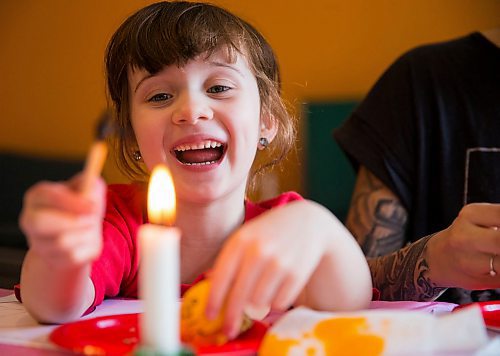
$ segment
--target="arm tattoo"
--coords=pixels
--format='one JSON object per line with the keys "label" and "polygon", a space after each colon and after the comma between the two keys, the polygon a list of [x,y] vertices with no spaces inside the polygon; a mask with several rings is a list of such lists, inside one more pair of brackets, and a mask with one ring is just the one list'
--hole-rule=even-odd
{"label": "arm tattoo", "polygon": [[362,248],[366,256],[371,257],[385,255],[402,247],[404,240],[404,228],[406,224],[407,215],[404,209],[398,201],[387,199],[380,199],[377,203],[374,213],[374,217],[373,226],[365,238]]}
{"label": "arm tattoo", "polygon": [[407,214],[406,210],[390,190],[372,174],[368,170],[363,168],[359,172],[358,183],[354,192],[347,222],[348,227],[356,237],[366,256],[371,257],[382,256],[397,250],[405,244],[404,235],[407,219]]}
{"label": "arm tattoo", "polygon": [[405,300],[424,301],[433,300],[438,297],[446,288],[436,286],[428,277],[429,266],[426,260],[426,246],[428,241],[434,234],[423,238],[404,248],[389,255],[370,259],[368,261],[372,275],[373,284],[381,293],[381,300]]}

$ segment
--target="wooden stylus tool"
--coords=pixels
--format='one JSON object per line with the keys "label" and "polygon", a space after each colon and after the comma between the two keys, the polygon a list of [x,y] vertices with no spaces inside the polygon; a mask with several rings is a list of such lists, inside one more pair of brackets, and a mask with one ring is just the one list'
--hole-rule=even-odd
{"label": "wooden stylus tool", "polygon": [[87,155],[85,165],[83,171],[83,181],[81,187],[81,192],[85,195],[89,193],[96,179],[100,176],[107,156],[108,150],[106,142],[106,137],[112,132],[111,116],[110,112],[105,110],[99,119],[96,128],[94,141],[91,146]]}

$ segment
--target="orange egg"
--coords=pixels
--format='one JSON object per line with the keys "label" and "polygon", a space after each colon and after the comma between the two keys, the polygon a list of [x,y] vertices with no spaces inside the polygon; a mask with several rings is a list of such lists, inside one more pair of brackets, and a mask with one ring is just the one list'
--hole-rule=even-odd
{"label": "orange egg", "polygon": [[[228,341],[227,337],[222,331],[223,323],[224,319],[225,307],[222,307],[218,316],[211,320],[206,318],[205,312],[210,289],[210,282],[207,280],[203,280],[192,287],[186,292],[183,298],[181,306],[181,315],[180,326],[181,338],[183,342],[196,346],[211,345],[222,345]],[[247,317],[245,317],[241,327],[241,332],[248,330],[252,326],[252,321]]]}

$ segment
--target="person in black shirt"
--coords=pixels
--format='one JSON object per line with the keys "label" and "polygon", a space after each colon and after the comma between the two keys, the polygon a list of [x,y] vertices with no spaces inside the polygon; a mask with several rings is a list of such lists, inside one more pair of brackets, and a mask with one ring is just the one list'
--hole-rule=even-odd
{"label": "person in black shirt", "polygon": [[383,300],[433,300],[441,296],[440,300],[462,303],[487,299],[500,299],[500,293],[494,290],[471,291],[500,288],[500,224],[500,29],[480,33],[476,32],[464,37],[446,42],[418,47],[401,56],[380,78],[364,100],[351,116],[334,134],[336,140],[352,161],[358,173],[346,225],[356,237],[369,259],[374,286],[380,290]]}

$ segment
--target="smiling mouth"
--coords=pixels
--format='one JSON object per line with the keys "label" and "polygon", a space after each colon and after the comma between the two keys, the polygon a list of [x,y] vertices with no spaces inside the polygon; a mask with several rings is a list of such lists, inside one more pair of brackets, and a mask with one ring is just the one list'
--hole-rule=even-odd
{"label": "smiling mouth", "polygon": [[224,155],[225,147],[223,143],[211,140],[207,140],[196,144],[184,144],[175,147],[173,151],[178,161],[185,165],[207,165],[214,164],[220,161]]}

